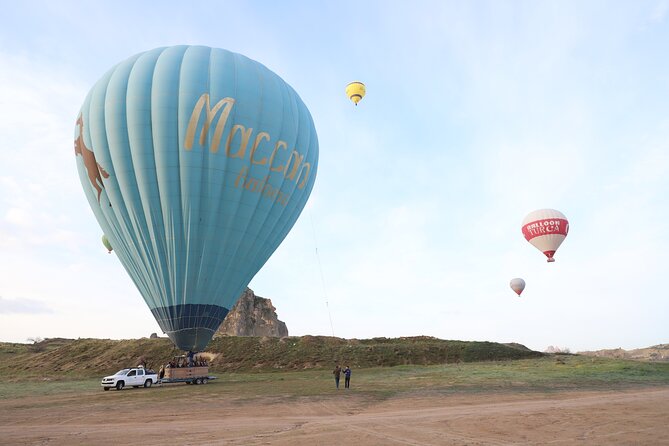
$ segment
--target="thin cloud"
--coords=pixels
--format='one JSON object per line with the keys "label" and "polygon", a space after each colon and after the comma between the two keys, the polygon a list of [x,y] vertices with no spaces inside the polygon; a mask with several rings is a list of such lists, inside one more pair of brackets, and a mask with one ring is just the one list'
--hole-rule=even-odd
{"label": "thin cloud", "polygon": [[5,216],[6,221],[14,225],[19,226],[31,226],[32,220],[29,214],[25,209],[15,208],[10,208],[7,212]]}
{"label": "thin cloud", "polygon": [[44,303],[36,300],[23,298],[11,299],[4,298],[0,296],[0,314],[51,314],[55,312]]}
{"label": "thin cloud", "polygon": [[669,10],[669,0],[663,0],[658,2],[655,7],[652,13],[650,18],[651,22],[656,23],[662,23],[665,19]]}

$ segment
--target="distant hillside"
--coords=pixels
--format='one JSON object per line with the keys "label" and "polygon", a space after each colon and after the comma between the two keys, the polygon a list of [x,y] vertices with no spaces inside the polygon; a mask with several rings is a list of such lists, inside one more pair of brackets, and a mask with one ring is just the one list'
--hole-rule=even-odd
{"label": "distant hillside", "polygon": [[669,344],[661,344],[650,347],[630,350],[625,350],[620,348],[616,349],[609,349],[594,351],[589,351],[579,352],[579,354],[591,356],[611,358],[637,360],[646,361],[669,362]]}
{"label": "distant hillside", "polygon": [[[354,339],[348,340],[339,338],[316,336],[274,338],[266,337],[228,337],[216,338],[210,342],[205,353],[210,359],[212,372],[288,369],[331,368],[336,363],[358,367],[392,366],[406,364],[424,365],[462,362],[493,361],[540,357],[542,353],[530,350],[519,344],[508,345],[488,342],[447,341],[429,337]],[[142,356],[147,360],[147,366],[157,369],[162,362],[182,352],[176,350],[168,338],[144,339],[135,340],[71,339],[48,339],[33,345],[7,343],[0,343],[0,376],[9,380],[22,376],[27,377],[54,379],[69,377],[95,377],[113,372],[122,368],[136,365]]]}

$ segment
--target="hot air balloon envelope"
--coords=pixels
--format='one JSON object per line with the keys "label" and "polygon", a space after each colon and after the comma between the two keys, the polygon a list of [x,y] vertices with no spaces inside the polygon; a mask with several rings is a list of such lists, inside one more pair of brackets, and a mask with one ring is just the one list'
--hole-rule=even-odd
{"label": "hot air balloon envelope", "polygon": [[515,278],[510,281],[510,287],[519,297],[525,288],[525,281],[521,278]]}
{"label": "hot air balloon envelope", "polygon": [[103,244],[110,254],[113,250],[112,246],[106,236],[107,235],[102,235],[102,236],[101,240]]}
{"label": "hot air balloon envelope", "polygon": [[83,103],[75,128],[75,155],[82,187],[99,224],[164,332],[183,350],[202,351],[242,291],[290,231],[306,202],[316,178],[319,145],[311,114],[296,92],[281,78],[258,62],[225,50],[199,46],[176,46],[156,49],[133,56],[112,68],[95,84]]}
{"label": "hot air balloon envelope", "polygon": [[348,98],[357,106],[358,102],[360,102],[366,93],[366,89],[365,85],[361,82],[350,82],[346,87],[346,93]]}
{"label": "hot air balloon envelope", "polygon": [[563,213],[553,209],[541,209],[532,212],[527,215],[523,221],[522,226],[522,232],[526,240],[546,255],[548,262],[555,262],[553,256],[558,248],[562,243],[567,235],[569,230],[569,223]]}

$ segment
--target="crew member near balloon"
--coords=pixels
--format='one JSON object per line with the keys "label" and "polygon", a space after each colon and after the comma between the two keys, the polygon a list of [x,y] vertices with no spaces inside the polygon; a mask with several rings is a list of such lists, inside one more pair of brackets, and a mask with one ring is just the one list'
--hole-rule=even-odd
{"label": "crew member near balloon", "polygon": [[553,209],[541,209],[529,213],[524,219],[522,225],[522,232],[526,240],[543,253],[547,258],[547,262],[555,262],[554,255],[568,234],[569,228],[569,223],[565,215],[558,211]]}
{"label": "crew member near balloon", "polygon": [[332,373],[334,376],[336,387],[338,389],[339,389],[340,375],[341,377],[342,370],[339,364],[337,364],[332,372]]}
{"label": "crew member near balloon", "polygon": [[350,382],[352,371],[348,365],[346,365],[344,370],[343,371],[345,378],[345,388],[348,389],[350,388]]}
{"label": "crew member near balloon", "polygon": [[318,168],[318,139],[311,114],[295,90],[267,67],[240,54],[210,47],[181,45],[154,49],[132,56],[113,67],[92,87],[75,119],[75,159],[84,194],[109,244],[149,307],[162,331],[183,351],[201,352],[253,277],[275,251],[296,222],[313,188]]}

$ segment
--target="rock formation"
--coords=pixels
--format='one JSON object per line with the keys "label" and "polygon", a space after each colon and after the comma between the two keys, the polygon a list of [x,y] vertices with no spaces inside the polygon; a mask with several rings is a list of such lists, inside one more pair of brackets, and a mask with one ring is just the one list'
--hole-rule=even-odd
{"label": "rock formation", "polygon": [[223,335],[234,336],[258,336],[281,337],[288,336],[288,330],[286,324],[278,319],[275,308],[270,300],[256,295],[251,289],[246,288],[221,325],[214,337]]}
{"label": "rock formation", "polygon": [[600,350],[596,351],[588,351],[578,352],[578,354],[592,356],[613,358],[620,359],[626,359],[646,361],[669,362],[669,344],[661,344],[650,347],[630,350],[625,350],[621,348]]}

